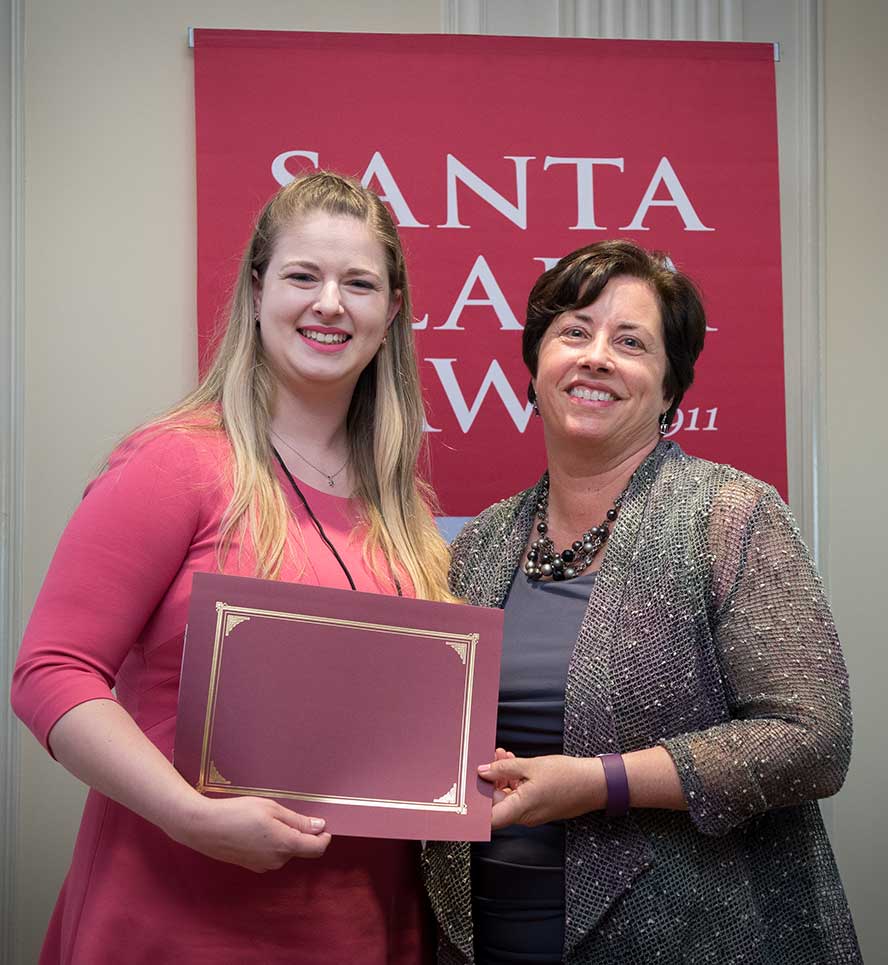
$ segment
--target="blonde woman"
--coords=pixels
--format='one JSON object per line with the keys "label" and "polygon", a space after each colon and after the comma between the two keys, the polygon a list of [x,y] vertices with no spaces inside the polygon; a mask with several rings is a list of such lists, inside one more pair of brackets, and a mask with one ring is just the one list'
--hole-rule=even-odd
{"label": "blonde woman", "polygon": [[298,178],[264,207],[242,262],[227,327],[213,365],[198,389],[162,418],[127,437],[92,484],[62,537],[26,632],[12,688],[15,710],[62,765],[91,787],[72,863],[45,941],[41,963],[211,963],[416,963],[424,960],[426,940],[414,842],[330,838],[321,822],[259,798],[206,799],[185,783],[171,765],[185,617],[193,572],[207,570],[445,600],[447,555],[415,473],[423,431],[406,268],[396,230],[380,199],[350,179],[322,172]]}

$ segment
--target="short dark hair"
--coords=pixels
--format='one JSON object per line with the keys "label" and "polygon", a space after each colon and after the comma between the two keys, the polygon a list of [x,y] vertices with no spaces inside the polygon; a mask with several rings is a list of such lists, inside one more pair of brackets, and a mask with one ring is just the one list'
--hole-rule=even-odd
{"label": "short dark hair", "polygon": [[[620,276],[634,277],[648,283],[658,302],[668,365],[663,386],[665,396],[672,400],[666,416],[670,423],[694,377],[694,365],[703,348],[706,328],[706,319],[701,297],[696,285],[688,276],[676,269],[671,259],[663,252],[646,250],[629,240],[608,240],[589,245],[564,256],[557,264],[540,276],[529,295],[522,345],[523,358],[532,376],[536,376],[540,343],[551,322],[563,313],[585,308],[594,302],[611,279]],[[533,403],[535,395],[532,384],[528,388],[528,397]]]}

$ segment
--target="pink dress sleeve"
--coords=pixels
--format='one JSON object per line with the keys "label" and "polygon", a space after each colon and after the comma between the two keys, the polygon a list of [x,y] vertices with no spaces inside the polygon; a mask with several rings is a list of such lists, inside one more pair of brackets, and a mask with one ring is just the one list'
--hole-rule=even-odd
{"label": "pink dress sleeve", "polygon": [[165,431],[143,433],[124,442],[111,456],[108,467],[89,487],[61,537],[30,619],[13,676],[12,702],[15,712],[49,750],[48,736],[57,720],[76,705],[96,698],[114,699],[112,692],[117,672],[182,565],[200,521],[203,484],[196,445],[186,432]]}

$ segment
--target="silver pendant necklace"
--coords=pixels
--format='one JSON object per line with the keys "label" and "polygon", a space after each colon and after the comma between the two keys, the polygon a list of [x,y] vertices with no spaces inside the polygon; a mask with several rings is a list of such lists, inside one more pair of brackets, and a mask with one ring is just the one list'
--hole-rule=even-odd
{"label": "silver pendant necklace", "polygon": [[341,474],[348,464],[348,457],[339,469],[332,473],[327,472],[314,464],[301,453],[286,439],[269,426],[269,432],[289,449],[301,460],[318,473],[326,478],[330,488],[335,488],[335,478]]}

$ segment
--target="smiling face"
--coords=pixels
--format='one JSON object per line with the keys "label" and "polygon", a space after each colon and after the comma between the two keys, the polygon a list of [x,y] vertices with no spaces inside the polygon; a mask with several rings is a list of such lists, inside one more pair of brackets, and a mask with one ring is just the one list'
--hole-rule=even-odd
{"label": "smiling face", "polygon": [[315,211],[302,216],[279,232],[264,276],[254,276],[253,293],[264,357],[281,390],[298,395],[340,393],[349,400],[360,375],[378,351],[389,326],[400,308],[400,292],[390,290],[384,248],[368,226],[358,219]]}
{"label": "smiling face", "polygon": [[671,405],[663,390],[667,366],[659,307],[653,291],[645,281],[629,276],[612,277],[593,304],[556,316],[541,339],[534,386],[547,437],[560,437],[572,443],[584,441],[597,443],[616,455],[634,452],[657,440],[659,416]]}

